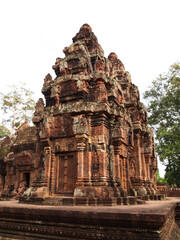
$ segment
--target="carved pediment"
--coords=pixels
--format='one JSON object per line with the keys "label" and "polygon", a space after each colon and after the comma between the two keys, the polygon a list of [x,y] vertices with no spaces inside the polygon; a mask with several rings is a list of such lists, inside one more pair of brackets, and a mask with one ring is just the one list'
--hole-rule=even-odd
{"label": "carved pediment", "polygon": [[34,163],[33,164],[34,156],[32,154],[28,153],[23,153],[19,155],[15,158],[15,165],[18,166],[33,165]]}

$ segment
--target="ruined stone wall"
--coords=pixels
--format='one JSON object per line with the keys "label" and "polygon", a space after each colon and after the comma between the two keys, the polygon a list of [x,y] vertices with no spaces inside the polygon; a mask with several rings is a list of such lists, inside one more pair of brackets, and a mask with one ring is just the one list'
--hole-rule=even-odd
{"label": "ruined stone wall", "polygon": [[158,183],[157,186],[157,190],[158,194],[162,194],[168,197],[180,197],[180,188],[171,188],[166,184]]}

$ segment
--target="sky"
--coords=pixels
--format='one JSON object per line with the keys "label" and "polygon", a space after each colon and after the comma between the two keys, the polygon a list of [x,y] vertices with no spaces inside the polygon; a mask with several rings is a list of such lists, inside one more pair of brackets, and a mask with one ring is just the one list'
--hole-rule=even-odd
{"label": "sky", "polygon": [[[106,58],[111,51],[116,53],[125,66],[126,71],[130,72],[134,84],[138,86],[142,101],[143,92],[148,89],[154,79],[161,73],[167,72],[170,66],[175,62],[180,61],[180,33],[179,29],[180,21],[180,13],[179,15],[180,4],[180,0],[92,0],[90,1],[84,0],[0,0],[0,92],[4,93],[8,91],[8,85],[17,84],[22,81],[35,93],[34,97],[36,101],[42,96],[41,89],[44,82],[44,78],[49,72],[53,77],[56,77],[52,68],[57,57],[64,57],[63,48],[72,44],[72,39],[76,34],[84,23],[88,23],[91,27],[104,51]],[[162,166],[160,166],[160,175],[162,176],[164,172]]]}

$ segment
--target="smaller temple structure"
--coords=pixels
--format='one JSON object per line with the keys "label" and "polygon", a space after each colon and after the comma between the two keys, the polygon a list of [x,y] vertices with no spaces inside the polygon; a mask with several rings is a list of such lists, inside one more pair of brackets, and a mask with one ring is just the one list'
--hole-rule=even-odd
{"label": "smaller temple structure", "polygon": [[73,43],[64,49],[65,58],[58,57],[53,68],[56,74],[55,80],[49,74],[45,77],[42,92],[46,100],[38,99],[33,119],[34,127],[24,126],[17,133],[16,139],[11,146],[11,151],[1,163],[5,166],[1,172],[1,182],[0,189],[5,189],[13,183],[16,190],[22,181],[26,181],[28,189],[20,200],[27,202],[40,202],[45,204],[94,205],[112,205],[126,203],[131,199],[136,202],[138,198],[153,199],[156,194],[156,186],[155,173],[157,169],[157,161],[154,146],[154,140],[152,131],[148,124],[147,112],[140,98],[138,88],[132,83],[130,74],[126,71],[123,64],[113,52],[106,58],[103,51],[89,24],[84,24],[73,39]]}
{"label": "smaller temple structure", "polygon": [[0,158],[1,156],[0,163],[0,191],[2,196],[9,196],[14,197],[18,191],[19,186],[24,182],[26,186],[26,189],[29,188],[33,181],[37,171],[38,167],[39,166],[35,166],[37,157],[36,151],[37,139],[37,131],[36,126],[32,127],[26,122],[20,126],[16,133],[14,137],[10,139],[9,136],[0,142]]}

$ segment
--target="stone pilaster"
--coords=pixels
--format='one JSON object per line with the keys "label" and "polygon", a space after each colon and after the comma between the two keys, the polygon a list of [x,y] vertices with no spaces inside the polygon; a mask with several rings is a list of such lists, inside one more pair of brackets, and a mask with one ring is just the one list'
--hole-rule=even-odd
{"label": "stone pilaster", "polygon": [[76,135],[77,149],[77,176],[76,187],[74,191],[74,196],[79,197],[81,197],[85,195],[85,192],[83,188],[85,184],[84,181],[84,151],[86,146],[87,140],[87,135],[85,134],[79,134],[81,135]]}
{"label": "stone pilaster", "polygon": [[137,155],[137,159],[138,171],[138,175],[141,179],[142,175],[142,167],[141,154],[140,139],[140,133],[136,133],[138,134],[135,134],[135,144],[137,153],[136,153]]}
{"label": "stone pilaster", "polygon": [[44,156],[45,160],[44,163],[45,167],[44,165],[45,170],[43,171],[45,171],[44,182],[48,188],[49,190],[50,184],[50,179],[51,175],[50,177],[51,169],[51,148],[49,145],[48,147],[44,147],[45,157]]}
{"label": "stone pilaster", "polygon": [[119,145],[115,145],[114,148],[115,161],[114,168],[114,174],[116,182],[120,184],[121,173],[120,172],[120,160],[119,156],[120,152],[120,143]]}
{"label": "stone pilaster", "polygon": [[56,193],[55,192],[55,179],[56,175],[55,177],[56,173],[55,174],[56,159],[55,153],[56,152],[52,151],[51,163],[50,178],[50,194]]}

